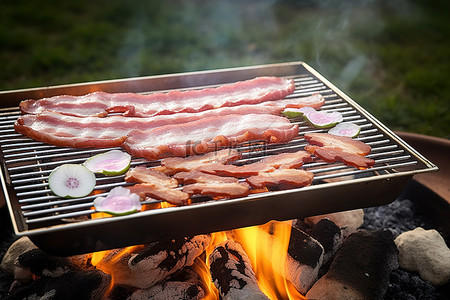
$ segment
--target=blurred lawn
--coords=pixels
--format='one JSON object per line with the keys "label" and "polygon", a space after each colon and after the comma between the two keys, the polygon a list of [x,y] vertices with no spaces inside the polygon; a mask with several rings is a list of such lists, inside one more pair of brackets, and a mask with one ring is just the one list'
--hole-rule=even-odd
{"label": "blurred lawn", "polygon": [[403,0],[387,1],[366,0],[358,1],[307,1],[206,1],[115,1],[53,0],[41,1],[3,0],[0,11],[0,90],[5,90],[128,77],[292,61],[304,61],[313,67],[392,129],[450,138],[450,87],[447,82],[450,71],[450,24],[447,19],[450,8],[450,1]]}

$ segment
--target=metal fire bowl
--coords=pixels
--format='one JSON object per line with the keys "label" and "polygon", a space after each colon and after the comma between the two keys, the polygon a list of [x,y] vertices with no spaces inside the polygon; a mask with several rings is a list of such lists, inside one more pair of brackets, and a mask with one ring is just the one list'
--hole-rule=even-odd
{"label": "metal fire bowl", "polygon": [[[0,101],[5,108],[0,110],[1,133],[0,140],[0,156],[2,165],[1,180],[5,198],[16,235],[27,235],[36,245],[50,254],[65,256],[152,242],[158,240],[219,231],[261,224],[271,220],[284,220],[372,206],[384,205],[395,200],[409,180],[416,174],[434,171],[439,169],[321,75],[303,62],[285,63],[125,79],[1,92]],[[15,132],[12,126],[13,122],[20,114],[17,106],[23,99],[36,99],[63,94],[83,95],[92,91],[149,93],[155,91],[209,87],[253,78],[258,76],[275,76],[293,78],[296,83],[296,91],[290,97],[303,97],[318,91],[324,95],[326,102],[322,110],[346,112],[344,119],[359,123],[363,129],[357,138],[372,146],[371,156],[377,163],[369,170],[360,170],[340,164],[327,164],[321,161],[305,164],[304,168],[315,173],[315,180],[310,187],[254,194],[243,198],[215,201],[209,200],[186,206],[143,211],[130,215],[110,218],[90,219],[93,198],[82,198],[73,208],[66,204],[60,206],[46,185],[44,175],[64,161],[60,156],[54,161],[47,154],[45,160],[39,157],[39,151],[31,150],[33,162],[19,160],[21,164],[29,163],[40,167],[39,176],[43,176],[39,184],[27,186],[27,178],[15,181],[17,160],[11,160],[7,154],[19,147],[36,142]],[[269,151],[289,151],[302,149],[306,144],[302,135],[307,132],[325,132],[298,120],[300,135],[290,144],[268,146]],[[67,159],[71,159],[73,154],[66,148],[50,146],[42,143],[38,147],[51,147],[52,151],[67,152]],[[89,157],[91,149],[74,149],[78,156]],[[66,217],[71,214],[82,217],[68,222]],[[111,183],[111,187],[123,184],[123,178],[116,182]],[[31,198],[28,194],[40,194],[38,200]],[[42,206],[47,209],[43,210],[31,208]],[[133,162],[140,163],[133,157]]]}

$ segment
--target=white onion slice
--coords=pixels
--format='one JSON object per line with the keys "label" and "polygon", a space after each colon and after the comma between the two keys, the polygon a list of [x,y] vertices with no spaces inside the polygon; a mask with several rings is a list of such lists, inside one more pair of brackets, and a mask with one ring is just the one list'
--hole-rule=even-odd
{"label": "white onion slice", "polygon": [[61,197],[66,197],[75,198],[87,196],[94,188],[96,184],[96,178],[94,174],[87,168],[81,165],[73,164],[64,164],[54,169],[50,174],[48,180],[49,186],[53,193]]}

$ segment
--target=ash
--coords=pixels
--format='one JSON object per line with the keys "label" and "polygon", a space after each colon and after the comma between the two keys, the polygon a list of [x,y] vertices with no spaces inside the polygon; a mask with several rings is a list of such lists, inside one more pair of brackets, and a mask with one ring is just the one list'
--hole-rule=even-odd
{"label": "ash", "polygon": [[[441,200],[437,199],[431,199],[437,196],[420,186],[416,182],[412,182],[408,186],[403,194],[396,200],[390,204],[385,206],[365,208],[365,212],[363,229],[371,230],[386,229],[392,231],[394,238],[406,231],[412,230],[419,226],[425,229],[436,229],[444,238],[448,244],[448,221],[443,223],[439,220],[448,218],[449,209],[448,204],[434,205]],[[418,274],[397,269],[392,272],[390,276],[388,289],[385,295],[385,299],[406,299],[411,300],[418,299],[450,299],[450,283],[440,287],[434,287],[430,282],[422,280]]]}

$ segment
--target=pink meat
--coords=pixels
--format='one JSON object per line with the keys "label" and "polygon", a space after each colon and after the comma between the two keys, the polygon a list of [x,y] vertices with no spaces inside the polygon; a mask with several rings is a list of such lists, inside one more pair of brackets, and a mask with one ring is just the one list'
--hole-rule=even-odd
{"label": "pink meat", "polygon": [[73,116],[69,116],[58,113],[47,111],[42,112],[36,115],[31,114],[19,116],[14,128],[19,132],[31,138],[51,144],[59,146],[65,146],[77,148],[90,147],[95,147],[99,148],[120,146],[124,141],[129,133],[134,130],[146,131],[161,126],[173,124],[180,124],[202,119],[208,117],[219,116],[231,114],[267,114],[280,115],[282,110],[288,107],[297,107],[309,106],[318,108],[324,104],[324,98],[319,94],[315,94],[307,97],[294,98],[275,101],[268,101],[254,105],[244,105],[214,109],[196,113],[181,113],[143,118],[135,117],[109,116],[104,118],[92,117],[86,117],[82,118]]}
{"label": "pink meat", "polygon": [[47,110],[75,116],[96,116],[103,117],[111,113],[122,113],[126,116],[146,116],[163,115],[187,112],[198,112],[223,107],[227,107],[248,104],[254,104],[281,99],[294,92],[296,86],[292,80],[275,77],[258,77],[254,79],[223,85],[218,87],[184,91],[176,90],[165,93],[159,92],[145,95],[133,93],[115,93],[95,92],[82,96],[63,95],[37,100],[25,100],[20,103],[20,109],[25,113],[36,114]]}
{"label": "pink meat", "polygon": [[92,147],[102,148],[120,146],[125,140],[130,132],[134,130],[145,131],[162,126],[173,124],[180,124],[202,119],[208,117],[232,114],[279,114],[282,109],[278,107],[255,105],[245,105],[237,107],[227,107],[196,113],[182,113],[170,115],[163,115],[146,118],[115,116],[111,116],[103,118],[93,117],[80,118],[47,111],[34,115],[30,114],[20,116],[15,123],[15,127],[16,131],[36,140],[59,146],[64,146],[77,148]]}
{"label": "pink meat", "polygon": [[213,151],[222,146],[231,146],[238,143],[251,140],[262,140],[272,143],[281,143],[289,141],[298,135],[299,130],[298,125],[290,123],[286,118],[272,115],[256,114],[250,114],[246,115],[229,115],[207,118],[187,123],[176,125],[169,125],[160,127],[144,132],[133,131],[130,134],[122,146],[126,151],[135,156],[142,157],[152,160],[168,156],[183,156],[204,153]]}

